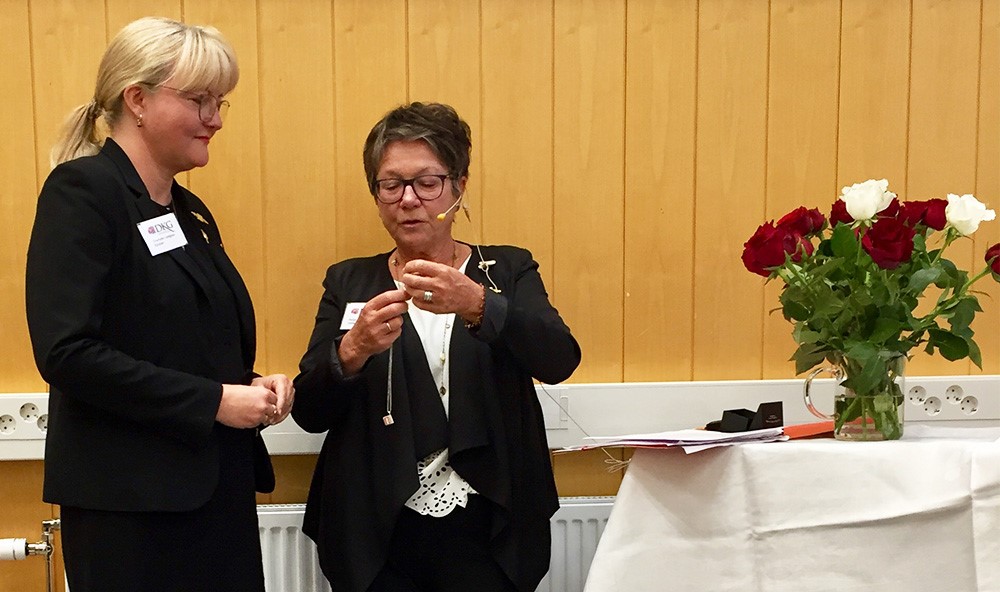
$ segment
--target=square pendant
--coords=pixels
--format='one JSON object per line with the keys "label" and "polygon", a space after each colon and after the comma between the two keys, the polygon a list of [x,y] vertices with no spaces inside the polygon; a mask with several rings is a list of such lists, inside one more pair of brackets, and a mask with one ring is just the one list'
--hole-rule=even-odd
{"label": "square pendant", "polygon": [[393,418],[392,418],[391,414],[386,414],[382,419],[383,422],[385,426],[389,426],[393,424],[394,422]]}

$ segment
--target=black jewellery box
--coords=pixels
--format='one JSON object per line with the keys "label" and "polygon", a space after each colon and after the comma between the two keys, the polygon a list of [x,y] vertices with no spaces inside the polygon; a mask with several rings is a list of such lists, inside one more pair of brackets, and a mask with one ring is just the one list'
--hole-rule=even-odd
{"label": "black jewellery box", "polygon": [[746,409],[740,409],[724,410],[721,420],[709,422],[705,427],[706,430],[716,431],[729,433],[749,431],[783,426],[783,409],[781,401],[760,403],[756,412]]}

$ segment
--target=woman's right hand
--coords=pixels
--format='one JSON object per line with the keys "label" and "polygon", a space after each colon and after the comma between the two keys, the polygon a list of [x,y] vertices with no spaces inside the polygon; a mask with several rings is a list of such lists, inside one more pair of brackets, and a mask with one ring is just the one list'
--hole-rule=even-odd
{"label": "woman's right hand", "polygon": [[354,325],[342,338],[338,352],[344,374],[348,376],[358,373],[370,356],[386,351],[400,335],[403,324],[402,316],[407,310],[408,295],[404,290],[396,289],[381,293],[366,303]]}
{"label": "woman's right hand", "polygon": [[276,414],[278,399],[277,393],[263,386],[255,386],[228,384],[223,384],[222,396],[216,420],[224,425],[235,428],[252,428],[264,424],[269,424],[268,419]]}

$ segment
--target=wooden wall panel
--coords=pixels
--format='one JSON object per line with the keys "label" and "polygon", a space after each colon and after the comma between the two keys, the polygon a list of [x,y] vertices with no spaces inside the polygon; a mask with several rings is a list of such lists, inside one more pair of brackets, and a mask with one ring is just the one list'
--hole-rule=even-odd
{"label": "wooden wall panel", "polygon": [[577,381],[588,382],[621,381],[622,377],[623,285],[624,97],[624,47],[625,13],[623,4],[609,0],[556,0],[554,16],[555,109],[554,120],[554,216],[553,221],[555,268],[554,288],[558,290],[560,309],[583,349],[585,362],[572,377]]}
{"label": "wooden wall panel", "polygon": [[[42,540],[41,521],[53,518],[52,507],[41,503],[43,465],[42,461],[8,461],[0,464],[0,513],[0,538],[24,538],[33,543]],[[0,561],[0,591],[24,591],[45,590],[45,560],[40,557],[31,557],[21,561]]]}
{"label": "wooden wall panel", "polygon": [[735,0],[701,0],[699,10],[697,136],[693,314],[694,322],[694,380],[760,377],[763,312],[763,289],[759,278],[747,272],[741,262],[742,243],[764,219],[768,53],[768,4]]}
{"label": "wooden wall panel", "polygon": [[[898,192],[910,200],[944,196],[948,193],[963,194],[975,192],[977,136],[980,20],[980,0],[914,0],[912,20],[912,52],[910,68],[910,115],[908,135],[908,176],[905,188],[899,186]],[[972,366],[968,360],[949,362],[939,355],[929,356],[920,351],[909,365],[907,371],[912,374],[966,374]],[[980,267],[981,255],[974,258],[972,240],[962,239],[950,246],[946,256],[961,268]]]}
{"label": "wooden wall panel", "polygon": [[[768,3],[731,0],[265,0],[249,3],[237,0],[0,0],[0,45],[8,58],[0,63],[0,84],[7,99],[0,118],[9,140],[0,151],[0,214],[21,221],[5,233],[0,280],[2,391],[43,390],[30,356],[23,316],[23,257],[38,187],[49,171],[48,153],[66,113],[91,97],[98,63],[110,36],[138,15],[159,14],[217,26],[236,47],[243,72],[225,128],[213,143],[210,166],[178,177],[208,201],[256,301],[260,335],[259,372],[293,372],[311,326],[324,268],[336,260],[392,248],[364,183],[360,151],[369,129],[387,110],[409,99],[451,102],[473,127],[472,226],[460,220],[456,234],[474,242],[519,244],[533,250],[550,293],[584,347],[584,362],[573,381],[722,379],[790,376],[788,325],[778,317],[763,318],[776,303],[776,286],[767,289],[739,263],[742,244],[758,224],[801,203],[827,209],[843,185],[883,176],[905,198],[970,192],[1000,211],[1000,2],[994,0],[772,0]],[[37,494],[41,464],[1,463],[0,483],[18,483],[17,495],[0,492],[6,509],[23,506],[36,514],[12,536],[37,532],[39,519],[53,513]],[[611,493],[618,482],[595,467],[599,458],[556,458],[561,494]],[[987,373],[1000,373],[1000,285],[986,278],[983,316],[976,322]],[[279,460],[279,491],[265,501],[302,501],[314,458],[307,456]],[[1000,222],[993,222],[966,244],[963,263],[978,268],[985,248],[1000,240]],[[936,359],[911,365],[910,374],[965,372],[969,364],[949,365]],[[31,570],[29,563],[0,565],[0,587],[35,589],[36,579],[9,578],[7,568]]]}
{"label": "wooden wall panel", "polygon": [[390,250],[393,245],[379,219],[374,199],[368,191],[363,169],[362,154],[364,142],[371,128],[385,113],[408,99],[407,34],[405,4],[403,0],[372,2],[365,0],[345,0],[334,3],[334,76],[336,125],[335,136],[335,177],[336,225],[334,229],[337,250],[329,262]]}
{"label": "wooden wall panel", "polygon": [[482,0],[482,108],[482,134],[474,151],[483,162],[488,162],[477,185],[482,188],[482,233],[480,242],[487,244],[514,244],[529,249],[540,266],[540,271],[551,298],[559,306],[559,295],[554,284],[553,225],[553,8],[550,0],[529,0],[518,2],[503,0]]}
{"label": "wooden wall panel", "polygon": [[107,43],[103,0],[83,0],[72,2],[53,0],[30,0],[30,16],[31,46],[33,69],[33,94],[35,113],[37,171],[39,188],[51,169],[49,155],[63,123],[70,110],[91,100],[94,93],[97,68]]}
{"label": "wooden wall panel", "polygon": [[335,143],[332,6],[327,2],[300,2],[296,0],[260,0],[259,38],[260,138],[263,233],[266,297],[256,301],[256,311],[266,338],[259,348],[265,348],[268,371],[296,375],[299,360],[307,345],[321,293],[321,281],[335,256],[336,198],[334,193]]}
{"label": "wooden wall panel", "polygon": [[[827,216],[839,192],[836,181],[839,45],[840,6],[824,0],[772,0],[771,5],[767,121],[766,219],[777,219],[799,206],[816,207]],[[764,331],[761,375],[766,378],[790,378],[794,376],[794,364],[787,361],[797,347],[791,336],[792,325],[778,312],[768,313],[777,307],[781,283],[773,282],[764,289]]]}
{"label": "wooden wall panel", "polygon": [[[478,242],[482,235],[482,217],[477,214],[482,211],[482,194],[481,190],[482,162],[477,146],[481,139],[480,86],[480,14],[478,4],[461,0],[408,0],[408,45],[409,97],[413,101],[446,103],[454,107],[462,119],[468,123],[472,131],[473,151],[466,194],[462,202],[478,215],[470,222],[461,211],[456,212],[453,234],[455,238],[469,242]],[[447,194],[441,198],[452,201]]]}
{"label": "wooden wall panel", "polygon": [[[210,24],[220,30],[235,51],[240,69],[239,84],[227,98],[231,105],[222,129],[213,137],[210,148],[210,160],[207,167],[190,171],[189,189],[206,202],[217,222],[228,254],[241,274],[257,307],[263,307],[268,298],[265,282],[265,250],[269,237],[265,232],[264,212],[261,182],[261,148],[258,67],[258,20],[255,6],[240,0],[206,0],[184,5],[185,22],[196,24]],[[258,339],[257,363],[262,369],[267,367],[267,350],[263,345],[266,341],[266,319],[260,318],[257,329]]]}
{"label": "wooden wall panel", "polygon": [[153,16],[183,20],[182,7],[182,0],[106,0],[105,4],[106,10],[107,38],[108,42],[125,25],[139,18]]}
{"label": "wooden wall panel", "polygon": [[[1000,0],[984,0],[981,30],[978,109],[978,142],[975,195],[1000,214]],[[976,321],[976,337],[983,354],[983,367],[981,371],[972,366],[974,373],[1000,374],[1000,283],[987,276],[977,287],[988,294],[979,300],[985,311]],[[975,236],[974,247],[974,269],[982,264],[982,258],[989,247],[1000,242],[1000,220],[981,226]]]}
{"label": "wooden wall panel", "polygon": [[842,3],[840,54],[838,153],[837,187],[834,197],[839,196],[842,187],[869,179],[888,179],[890,188],[901,194],[906,185],[907,122],[909,89],[910,0],[852,0]]}
{"label": "wooden wall panel", "polygon": [[8,225],[0,236],[0,325],[4,329],[0,343],[0,373],[3,390],[18,392],[44,391],[45,386],[36,372],[28,337],[23,301],[25,258],[33,218],[37,193],[36,180],[39,176],[36,168],[35,129],[33,105],[32,68],[27,2],[7,2],[3,5],[6,11],[0,19],[0,55],[5,56],[0,82],[0,94],[5,97],[3,115],[5,138],[0,150],[0,219],[18,222]]}
{"label": "wooden wall panel", "polygon": [[695,194],[694,179],[697,22],[698,6],[697,1],[656,0],[630,3],[627,12],[624,231],[624,381],[690,380],[692,376],[693,354],[693,297],[691,279],[694,264]]}

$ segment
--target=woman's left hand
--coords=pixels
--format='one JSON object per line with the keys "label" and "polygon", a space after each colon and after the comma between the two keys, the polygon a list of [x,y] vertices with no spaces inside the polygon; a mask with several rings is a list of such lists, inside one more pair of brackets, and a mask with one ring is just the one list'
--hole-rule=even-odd
{"label": "woman's left hand", "polygon": [[406,263],[401,271],[400,279],[406,292],[411,296],[413,304],[421,309],[438,314],[454,313],[468,321],[473,321],[481,315],[484,295],[482,286],[454,267],[426,260],[416,259]]}
{"label": "woman's left hand", "polygon": [[251,383],[252,386],[262,386],[269,389],[277,395],[277,402],[271,414],[269,414],[265,422],[268,425],[274,425],[282,422],[291,412],[294,400],[295,391],[292,380],[283,374],[274,374],[255,378]]}

